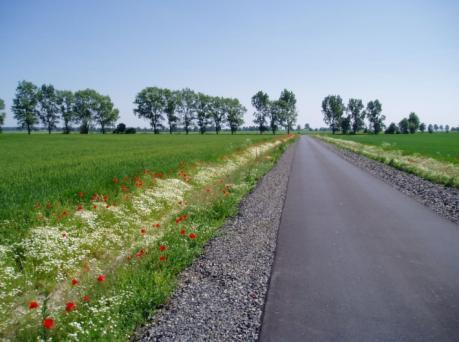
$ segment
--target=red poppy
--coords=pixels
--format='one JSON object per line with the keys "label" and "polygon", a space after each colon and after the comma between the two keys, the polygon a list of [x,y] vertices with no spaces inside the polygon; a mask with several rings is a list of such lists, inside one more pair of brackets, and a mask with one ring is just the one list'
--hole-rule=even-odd
{"label": "red poppy", "polygon": [[79,211],[82,211],[83,209],[83,207],[80,203],[77,207],[78,212]]}
{"label": "red poppy", "polygon": [[159,259],[161,261],[165,261],[166,260],[166,256],[162,255],[161,255]]}
{"label": "red poppy", "polygon": [[104,275],[99,275],[97,279],[99,283],[100,282],[104,282],[106,278],[106,276]]}
{"label": "red poppy", "polygon": [[160,224],[158,223],[154,224],[153,223],[153,227],[158,228],[160,228]]}
{"label": "red poppy", "polygon": [[97,205],[93,205],[93,209],[97,209]]}
{"label": "red poppy", "polygon": [[132,256],[128,255],[130,256],[127,256],[128,261],[130,261],[132,258]]}
{"label": "red poppy", "polygon": [[119,183],[119,179],[115,177],[113,179],[113,183],[118,184]]}
{"label": "red poppy", "polygon": [[51,209],[52,207],[51,203],[48,202],[46,205],[47,210],[48,209]]}
{"label": "red poppy", "polygon": [[66,310],[68,312],[70,312],[74,310],[75,308],[76,310],[76,304],[73,302],[68,302],[66,305],[65,311]]}
{"label": "red poppy", "polygon": [[39,307],[39,305],[37,301],[31,301],[29,304],[29,309],[35,309]]}
{"label": "red poppy", "polygon": [[43,327],[48,330],[53,329],[55,326],[55,322],[53,318],[49,318],[49,317],[43,320]]}
{"label": "red poppy", "polygon": [[65,231],[62,235],[63,238],[67,238],[68,236],[68,235]]}
{"label": "red poppy", "polygon": [[79,193],[78,191],[78,195],[81,199],[82,198],[84,197],[84,193],[80,191]]}
{"label": "red poppy", "polygon": [[107,209],[111,207],[110,206],[108,203],[106,206]]}
{"label": "red poppy", "polygon": [[35,209],[39,209],[41,206],[39,202],[36,202],[34,206]]}
{"label": "red poppy", "polygon": [[106,202],[108,201],[109,197],[108,195],[104,195],[103,197],[103,201]]}
{"label": "red poppy", "polygon": [[140,234],[144,235],[146,233],[146,229],[144,228],[143,227],[140,231]]}
{"label": "red poppy", "polygon": [[71,284],[74,286],[78,284],[79,283],[77,279],[75,278],[74,277],[71,281]]}
{"label": "red poppy", "polygon": [[82,302],[89,302],[90,301],[90,297],[88,295],[84,295],[86,296],[83,296],[82,300],[84,301]]}
{"label": "red poppy", "polygon": [[145,253],[144,249],[141,249],[140,251],[136,253],[136,257],[140,258],[141,257],[145,254]]}
{"label": "red poppy", "polygon": [[159,251],[165,251],[167,248],[168,247],[164,245],[160,245],[159,249],[161,250]]}
{"label": "red poppy", "polygon": [[121,187],[120,188],[122,192],[127,192],[128,190],[128,189],[125,185],[121,185]]}
{"label": "red poppy", "polygon": [[196,234],[194,233],[190,233],[189,236],[190,239],[195,239],[196,238]]}
{"label": "red poppy", "polygon": [[186,233],[185,229],[181,229],[179,233],[181,234],[179,235],[185,235]]}

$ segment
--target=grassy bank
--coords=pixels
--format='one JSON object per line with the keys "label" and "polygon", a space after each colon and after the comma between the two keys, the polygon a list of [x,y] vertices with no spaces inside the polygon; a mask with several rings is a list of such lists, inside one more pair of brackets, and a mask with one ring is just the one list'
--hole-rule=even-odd
{"label": "grassy bank", "polygon": [[350,136],[344,135],[318,134],[313,136],[340,147],[344,148],[382,162],[404,171],[412,173],[436,183],[459,188],[459,163],[457,163],[457,154],[459,151],[459,144],[454,143],[459,137],[459,135],[452,133],[445,134],[393,135],[362,135]]}
{"label": "grassy bank", "polygon": [[[202,247],[228,217],[235,213],[241,197],[251,189],[258,178],[268,171],[291,139],[284,137],[262,139],[256,144],[245,142],[226,153],[208,160],[183,163],[186,157],[178,158],[176,170],[159,172],[143,169],[126,179],[110,176],[109,184],[115,184],[119,190],[108,197],[103,193],[95,193],[77,201],[83,203],[82,207],[73,210],[60,208],[59,221],[56,216],[46,214],[46,205],[34,209],[35,215],[41,215],[40,225],[29,227],[27,234],[13,244],[2,245],[0,249],[0,277],[2,302],[0,306],[0,336],[7,339],[30,340],[40,337],[56,340],[77,340],[81,341],[104,340],[126,340],[135,327],[169,296],[175,285],[176,276],[201,253]],[[61,213],[70,210],[65,216]]]}

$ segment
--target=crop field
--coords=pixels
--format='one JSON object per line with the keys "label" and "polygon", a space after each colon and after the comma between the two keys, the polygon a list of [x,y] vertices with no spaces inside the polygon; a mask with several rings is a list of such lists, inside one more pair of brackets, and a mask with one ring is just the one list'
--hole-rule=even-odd
{"label": "crop field", "polygon": [[360,143],[372,145],[380,147],[386,150],[399,150],[406,154],[419,154],[442,161],[459,164],[459,133],[452,132],[448,133],[437,133],[431,134],[427,133],[407,134],[389,134],[367,135],[335,135],[336,138],[354,141]]}
{"label": "crop field", "polygon": [[[180,167],[200,161],[212,162],[229,153],[245,147],[252,143],[273,139],[268,135],[221,135],[217,137],[205,135],[154,135],[150,134],[124,135],[92,135],[86,136],[57,134],[49,136],[45,134],[27,136],[23,134],[1,134],[0,139],[0,216],[0,242],[5,243],[19,240],[27,231],[28,227],[36,223],[36,212],[39,207],[76,206],[83,200],[88,200],[93,193],[102,193],[112,197],[119,193],[120,188],[113,183],[113,178],[121,179],[133,176],[146,169],[167,175]],[[80,199],[79,192],[84,194]]]}
{"label": "crop field", "polygon": [[315,134],[316,137],[344,148],[390,165],[399,169],[412,173],[429,180],[437,183],[459,188],[459,133],[437,133],[431,134],[425,133],[423,134],[406,134],[393,135],[389,134],[371,135],[347,135]]}
{"label": "crop field", "polygon": [[200,254],[202,247],[228,217],[236,212],[239,201],[270,168],[293,137],[285,135],[184,136],[152,135],[38,135],[2,134],[0,138],[1,173],[0,192],[1,199],[0,290],[0,339],[29,340],[43,339],[64,340],[126,340],[136,326],[144,321],[152,311],[166,299],[174,287],[176,276]]}

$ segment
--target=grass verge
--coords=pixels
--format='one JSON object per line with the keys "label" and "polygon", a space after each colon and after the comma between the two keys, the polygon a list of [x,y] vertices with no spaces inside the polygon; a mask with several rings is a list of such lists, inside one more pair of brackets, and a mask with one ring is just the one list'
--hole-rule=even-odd
{"label": "grass verge", "polygon": [[173,291],[177,275],[201,253],[203,245],[211,238],[227,217],[235,214],[240,200],[272,166],[288,143],[292,141],[291,137],[281,137],[276,140],[255,145],[229,155],[222,162],[197,164],[176,170],[175,177],[164,177],[148,172],[133,178],[137,185],[119,194],[116,205],[110,205],[102,198],[94,197],[91,208],[86,207],[59,221],[45,219],[47,225],[32,229],[27,239],[11,248],[3,248],[0,254],[0,278],[6,281],[1,288],[4,300],[0,307],[0,336],[6,339],[29,340],[40,338],[47,340],[110,341],[126,340],[136,326],[145,320]]}
{"label": "grass verge", "polygon": [[313,136],[322,140],[340,147],[384,163],[396,168],[416,175],[433,182],[447,186],[459,188],[459,166],[456,164],[438,160],[419,154],[407,154],[400,150],[386,149],[382,147],[374,145],[369,145],[336,137],[332,137],[328,135],[322,135],[318,134]]}

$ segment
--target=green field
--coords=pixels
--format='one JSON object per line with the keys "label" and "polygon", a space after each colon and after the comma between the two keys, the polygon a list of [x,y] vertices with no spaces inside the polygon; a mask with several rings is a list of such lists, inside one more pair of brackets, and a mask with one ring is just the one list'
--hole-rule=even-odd
{"label": "green field", "polygon": [[112,177],[122,178],[126,175],[130,177],[143,173],[144,169],[167,174],[176,171],[179,166],[186,167],[183,163],[192,164],[198,161],[215,161],[224,155],[253,143],[272,139],[271,135],[195,135],[158,135],[148,134],[126,135],[89,135],[35,134],[29,136],[24,134],[0,134],[0,243],[20,240],[30,226],[34,224],[34,205],[45,206],[48,202],[52,205],[74,206],[82,200],[76,194],[83,191],[86,201],[94,193],[116,196],[120,188],[114,185]]}
{"label": "green field", "polygon": [[408,134],[390,134],[368,135],[340,135],[338,134],[333,137],[381,147],[386,150],[399,150],[406,154],[418,154],[430,157],[442,161],[450,162],[455,164],[459,164],[459,133],[454,133],[438,133],[430,134],[426,133]]}

